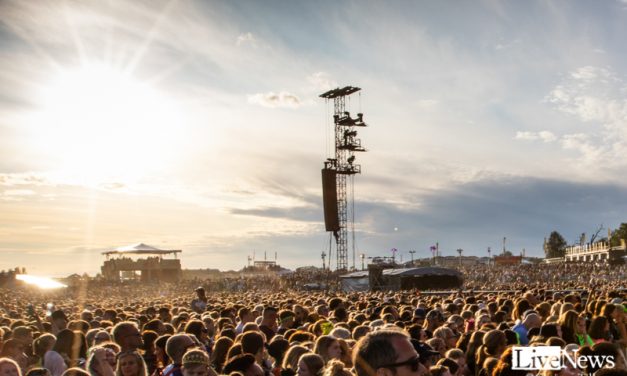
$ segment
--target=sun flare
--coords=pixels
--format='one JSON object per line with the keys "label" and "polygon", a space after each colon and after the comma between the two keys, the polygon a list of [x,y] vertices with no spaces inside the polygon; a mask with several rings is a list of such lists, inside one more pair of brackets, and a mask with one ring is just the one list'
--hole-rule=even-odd
{"label": "sun flare", "polygon": [[50,278],[23,274],[16,275],[16,279],[22,281],[27,284],[35,286],[42,289],[54,289],[58,288],[67,287],[66,285],[56,281]]}
{"label": "sun flare", "polygon": [[149,172],[157,170],[174,154],[174,142],[180,134],[181,119],[170,99],[147,84],[141,82],[124,72],[102,64],[85,65],[79,69],[63,71],[53,78],[42,90],[42,108],[36,119],[38,149],[51,158],[52,168],[59,173],[81,180],[84,184],[95,184],[111,181],[130,183],[136,181]]}

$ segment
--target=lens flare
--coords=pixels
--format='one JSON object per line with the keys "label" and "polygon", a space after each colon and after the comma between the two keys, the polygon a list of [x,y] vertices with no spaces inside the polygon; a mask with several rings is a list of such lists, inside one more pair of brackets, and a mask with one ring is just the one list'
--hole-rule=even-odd
{"label": "lens flare", "polygon": [[26,284],[33,285],[39,288],[44,289],[53,289],[67,287],[66,285],[54,280],[50,278],[21,274],[16,275],[16,279],[25,282]]}

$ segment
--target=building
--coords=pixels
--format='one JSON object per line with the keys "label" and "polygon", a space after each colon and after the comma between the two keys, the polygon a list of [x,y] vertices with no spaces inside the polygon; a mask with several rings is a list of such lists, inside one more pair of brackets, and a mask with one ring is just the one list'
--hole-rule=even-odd
{"label": "building", "polygon": [[603,241],[592,243],[593,244],[587,243],[579,245],[575,245],[567,246],[565,250],[565,261],[574,262],[604,262],[613,263],[622,259],[627,253],[626,251],[625,240],[623,239],[620,246],[616,246],[612,247],[608,241]]}
{"label": "building", "polygon": [[[160,281],[175,282],[180,280],[182,276],[181,261],[177,258],[177,254],[183,252],[180,250],[163,250],[141,243],[129,246],[121,247],[111,251],[103,252],[106,258],[101,268],[103,279],[115,281],[134,279],[138,279],[142,281]],[[145,256],[151,257],[134,259],[133,256]],[[165,258],[172,255],[171,259]]]}

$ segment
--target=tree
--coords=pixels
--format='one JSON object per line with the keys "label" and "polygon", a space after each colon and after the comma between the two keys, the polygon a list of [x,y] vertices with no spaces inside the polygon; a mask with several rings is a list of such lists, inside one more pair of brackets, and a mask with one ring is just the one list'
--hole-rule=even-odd
{"label": "tree", "polygon": [[556,231],[553,231],[550,235],[546,245],[545,252],[546,258],[551,258],[564,257],[565,253],[565,248],[567,244],[563,236]]}
{"label": "tree", "polygon": [[617,246],[621,245],[621,239],[626,239],[627,241],[627,223],[621,223],[620,227],[612,232],[611,239],[610,237],[610,242],[611,246]]}

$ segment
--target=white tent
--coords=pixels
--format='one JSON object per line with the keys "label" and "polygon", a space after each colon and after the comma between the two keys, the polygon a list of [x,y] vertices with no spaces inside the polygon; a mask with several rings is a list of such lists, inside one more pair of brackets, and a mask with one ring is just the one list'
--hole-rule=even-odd
{"label": "white tent", "polygon": [[173,253],[174,254],[183,252],[180,250],[167,250],[159,249],[155,247],[142,243],[135,244],[117,248],[111,251],[101,253],[108,256],[112,255],[131,254],[147,254],[160,255]]}

